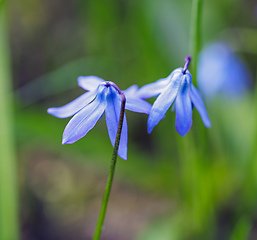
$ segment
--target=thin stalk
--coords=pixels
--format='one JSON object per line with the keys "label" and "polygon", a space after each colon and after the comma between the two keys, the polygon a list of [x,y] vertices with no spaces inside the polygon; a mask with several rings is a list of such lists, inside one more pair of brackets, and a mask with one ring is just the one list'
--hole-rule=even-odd
{"label": "thin stalk", "polygon": [[192,78],[193,84],[196,84],[197,64],[198,60],[198,56],[200,49],[201,26],[201,14],[202,10],[203,0],[193,0],[192,6],[191,19],[191,23],[190,46],[190,50],[192,58],[192,68],[191,72],[192,74]]}
{"label": "thin stalk", "polygon": [[0,115],[1,113],[0,121],[0,240],[18,240],[19,236],[17,196],[16,166],[15,151],[13,132],[13,109],[11,89],[11,81],[10,58],[7,24],[6,9],[6,1],[0,1],[0,72]]}
{"label": "thin stalk", "polygon": [[125,109],[125,104],[126,100],[124,95],[120,90],[114,83],[108,81],[109,85],[110,85],[116,88],[120,95],[122,100],[121,104],[121,108],[118,126],[115,143],[111,162],[109,174],[102,203],[96,228],[93,240],[98,240],[100,239],[102,230],[107,208],[108,203],[111,189],[113,181],[116,166],[117,158],[117,154],[119,146],[124,117]]}
{"label": "thin stalk", "polygon": [[[190,50],[192,59],[191,68],[192,79],[192,83],[196,86],[197,76],[198,57],[201,47],[201,27],[203,0],[193,0],[192,3],[191,17],[190,40]],[[205,154],[206,150],[206,129],[202,126],[202,122],[198,121],[197,127],[198,131],[198,134],[200,142],[202,149],[202,154]]]}

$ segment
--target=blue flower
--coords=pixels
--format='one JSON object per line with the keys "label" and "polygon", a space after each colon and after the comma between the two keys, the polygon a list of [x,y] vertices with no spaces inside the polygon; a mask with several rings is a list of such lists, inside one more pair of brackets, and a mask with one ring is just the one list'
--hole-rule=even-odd
{"label": "blue flower", "polygon": [[[121,107],[121,99],[117,90],[114,86],[114,83],[105,81],[98,77],[94,76],[78,77],[78,85],[88,91],[76,99],[64,106],[56,108],[49,108],[47,112],[58,118],[65,118],[74,115],[69,122],[66,127],[63,134],[62,144],[71,144],[83,137],[92,129],[105,111],[105,118],[110,139],[113,146],[115,142]],[[126,98],[126,103],[125,108],[132,111],[149,114],[151,108],[151,104],[137,97],[134,93],[139,89],[135,84],[123,92]],[[125,160],[127,159],[127,125],[126,116],[124,116],[123,124],[118,152],[118,155]]]}
{"label": "blue flower", "polygon": [[189,131],[191,127],[192,123],[192,114],[193,106],[197,109],[201,117],[203,122],[206,127],[210,127],[211,123],[207,112],[202,99],[197,89],[193,86],[192,81],[192,77],[190,73],[187,69],[189,62],[185,68],[177,68],[166,78],[161,79],[153,83],[144,86],[138,90],[137,94],[142,98],[147,98],[159,95],[155,101],[151,109],[148,119],[148,133],[150,133],[153,129],[165,116],[165,114],[172,104],[173,104],[172,110],[173,108],[176,112],[175,125],[177,131],[181,136],[185,136]]}
{"label": "blue flower", "polygon": [[204,95],[205,99],[212,100],[215,96],[220,95],[224,97],[229,97],[233,99],[241,96],[249,89],[250,83],[250,75],[244,63],[240,59],[233,51],[229,45],[225,43],[219,42],[215,42],[206,46],[202,51],[199,56],[199,62],[197,76],[197,82],[200,90]]}

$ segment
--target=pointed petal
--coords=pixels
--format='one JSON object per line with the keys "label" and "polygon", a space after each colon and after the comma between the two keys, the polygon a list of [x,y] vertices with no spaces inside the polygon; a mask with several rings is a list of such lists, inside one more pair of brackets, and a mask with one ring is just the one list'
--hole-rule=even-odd
{"label": "pointed petal", "polygon": [[135,96],[136,93],[138,89],[138,86],[137,85],[133,85],[131,86],[122,92],[125,94],[126,98],[128,97],[132,97]]}
{"label": "pointed petal", "polygon": [[189,131],[191,129],[192,123],[192,105],[190,97],[190,83],[188,82],[186,77],[184,77],[179,91],[175,102],[176,106],[175,107],[176,112],[175,125],[177,131],[181,136],[185,136]]}
{"label": "pointed petal", "polygon": [[156,81],[156,82],[145,85],[138,90],[136,94],[137,94],[137,96],[143,99],[145,99],[153,97],[159,95],[168,84],[170,82],[170,78],[168,76],[167,78],[163,78]]}
{"label": "pointed petal", "polygon": [[152,106],[151,104],[143,100],[138,98],[133,98],[130,97],[126,98],[126,103],[125,107],[126,109],[131,111],[136,112],[142,113],[149,114]]}
{"label": "pointed petal", "polygon": [[183,69],[182,68],[178,68],[171,72],[171,74],[166,78],[164,78],[160,79],[153,83],[148,84],[140,88],[137,92],[137,96],[143,99],[145,99],[159,95],[175,77],[182,72]]}
{"label": "pointed petal", "polygon": [[78,77],[78,85],[82,88],[86,90],[91,91],[95,90],[98,86],[98,85],[104,81],[103,79],[96,76],[82,76]]}
{"label": "pointed petal", "polygon": [[175,74],[172,80],[169,84],[157,98],[153,105],[149,115],[147,125],[148,129],[148,133],[150,133],[153,129],[159,122],[161,120],[165,117],[165,114],[175,99],[176,98],[182,79],[183,75],[181,72]]}
{"label": "pointed petal", "polygon": [[96,95],[96,91],[91,91],[93,92],[87,92],[82,95],[71,102],[61,107],[58,107],[50,108],[46,111],[50,114],[51,114],[56,117],[61,118],[65,118],[69,117],[73,115],[79,111],[88,104],[94,99]]}
{"label": "pointed petal", "polygon": [[[116,91],[113,87],[109,87],[108,90],[109,91],[107,95],[107,105],[105,113],[107,127],[110,139],[113,147],[115,143],[118,125],[120,115],[121,105],[121,101],[119,96]],[[122,159],[126,160],[127,158],[127,125],[126,116],[124,116],[123,126],[122,129],[119,147],[118,150],[118,154]]]}
{"label": "pointed petal", "polygon": [[128,136],[128,129],[126,117],[125,112],[124,115],[122,130],[121,135],[119,148],[118,150],[118,154],[122,159],[127,160],[127,152]]}
{"label": "pointed petal", "polygon": [[206,109],[203,101],[200,95],[200,94],[196,88],[192,83],[191,85],[191,89],[190,93],[192,102],[195,107],[198,111],[200,115],[205,126],[209,128],[210,126],[211,128],[211,122],[209,118],[208,113]]}
{"label": "pointed petal", "polygon": [[62,144],[70,144],[75,142],[86,135],[95,125],[98,120],[102,115],[106,107],[106,103],[105,94],[106,88],[103,88],[101,92],[98,93],[96,98],[93,102],[89,104],[80,111],[70,120],[65,129],[63,135],[63,139]]}
{"label": "pointed petal", "polygon": [[132,85],[127,89],[122,92],[125,94],[126,99],[126,103],[125,108],[128,110],[136,112],[149,114],[151,108],[151,104],[145,101],[138,97],[137,96],[138,85]]}

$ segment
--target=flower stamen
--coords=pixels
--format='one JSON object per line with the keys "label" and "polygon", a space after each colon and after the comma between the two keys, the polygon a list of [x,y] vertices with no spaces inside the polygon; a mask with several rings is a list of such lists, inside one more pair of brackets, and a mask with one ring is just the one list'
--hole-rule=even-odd
{"label": "flower stamen", "polygon": [[182,73],[185,74],[187,69],[188,69],[190,61],[191,61],[191,56],[187,56],[185,59],[185,63]]}

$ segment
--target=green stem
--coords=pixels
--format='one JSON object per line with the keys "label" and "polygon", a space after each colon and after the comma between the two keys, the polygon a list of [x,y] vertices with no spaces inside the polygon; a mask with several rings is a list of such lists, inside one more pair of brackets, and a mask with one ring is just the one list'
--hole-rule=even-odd
{"label": "green stem", "polygon": [[[191,68],[192,79],[192,83],[196,86],[197,76],[197,69],[198,57],[201,47],[201,20],[202,14],[203,0],[193,0],[192,4],[191,21],[191,25],[190,32],[191,30],[190,37],[190,50],[192,59]],[[203,127],[201,121],[198,121],[197,127],[199,135],[199,137],[203,151],[201,152],[204,154],[206,150],[206,128]]]}
{"label": "green stem", "polygon": [[193,0],[192,6],[191,21],[191,27],[190,44],[190,48],[192,60],[192,69],[191,71],[192,75],[192,79],[194,85],[196,83],[197,65],[198,60],[198,56],[200,49],[200,41],[201,33],[200,35],[201,21],[201,14],[202,10],[203,0]]}
{"label": "green stem", "polygon": [[[204,195],[202,186],[201,181],[204,175],[203,172],[203,163],[201,160],[202,144],[200,150],[196,147],[196,143],[192,132],[186,136],[178,139],[179,153],[181,160],[181,172],[182,184],[181,188],[183,192],[184,196],[183,195],[184,207],[188,215],[189,221],[193,222],[192,226],[192,230],[195,234],[202,232],[205,225],[208,212],[208,202],[208,198]],[[200,50],[200,37],[201,15],[202,6],[203,0],[193,0],[192,5],[192,10],[190,34],[190,50],[192,61],[190,62],[191,66],[191,71],[193,84],[197,83],[196,82],[196,76],[197,70],[198,54]],[[187,57],[185,66],[183,72],[188,66],[189,62]],[[207,139],[200,135],[201,139],[205,140]],[[207,209],[206,212],[201,209]],[[201,126],[199,129],[202,129],[202,121]],[[188,183],[190,182],[190,188]]]}
{"label": "green stem", "polygon": [[109,198],[112,185],[114,176],[117,159],[117,154],[119,146],[121,134],[123,123],[125,108],[125,104],[126,100],[124,95],[118,88],[114,83],[110,82],[110,86],[111,85],[117,89],[122,99],[121,106],[121,108],[119,120],[117,133],[115,142],[114,149],[111,162],[109,174],[107,182],[103,199],[101,207],[97,224],[93,240],[98,240],[100,239],[106,212]]}
{"label": "green stem", "polygon": [[16,167],[15,151],[13,133],[13,109],[11,89],[11,81],[10,58],[8,36],[6,12],[6,1],[0,1],[0,73],[0,115],[1,113],[0,122],[0,132],[1,136],[0,141],[0,240],[15,240],[19,239],[19,233],[17,195]]}

